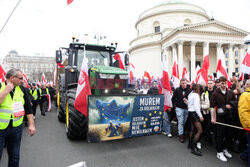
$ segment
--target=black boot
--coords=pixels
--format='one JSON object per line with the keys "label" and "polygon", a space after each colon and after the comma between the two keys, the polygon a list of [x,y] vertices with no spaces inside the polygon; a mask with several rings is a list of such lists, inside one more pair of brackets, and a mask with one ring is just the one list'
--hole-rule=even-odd
{"label": "black boot", "polygon": [[194,155],[201,156],[202,155],[199,149],[197,148],[196,143],[192,142],[191,149],[191,153],[196,154]]}

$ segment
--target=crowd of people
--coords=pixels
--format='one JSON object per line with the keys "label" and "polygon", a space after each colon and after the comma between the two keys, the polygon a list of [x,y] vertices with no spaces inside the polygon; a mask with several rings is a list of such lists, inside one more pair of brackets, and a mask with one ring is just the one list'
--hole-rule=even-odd
{"label": "crowd of people", "polygon": [[[207,85],[206,83],[198,84],[194,83],[189,85],[185,79],[180,79],[180,86],[175,89],[172,82],[170,81],[172,92],[172,107],[164,111],[163,122],[163,134],[171,138],[172,134],[171,121],[176,120],[177,124],[179,141],[182,143],[188,138],[188,147],[194,155],[202,156],[201,147],[201,143],[215,146],[217,153],[217,158],[225,162],[232,157],[231,151],[239,153],[243,152],[240,156],[241,159],[249,163],[250,145],[250,132],[230,127],[231,126],[242,127],[250,130],[250,79],[246,79],[242,81],[235,77],[230,81],[231,84],[228,88],[228,80],[223,76],[215,80],[208,80]],[[146,82],[143,83],[136,81],[134,89],[136,92],[144,94],[159,94],[158,85],[157,81],[152,81],[151,86]]]}
{"label": "crowd of people", "polygon": [[45,117],[45,112],[48,111],[48,102],[53,99],[55,91],[50,84],[45,85],[44,83],[40,85],[34,82],[27,85],[27,83],[23,82],[23,74],[21,70],[12,68],[8,71],[6,75],[6,81],[1,83],[0,84],[0,161],[1,159],[4,146],[6,146],[9,157],[8,166],[11,167],[19,167],[20,152],[20,148],[22,135],[22,124],[24,123],[27,128],[28,126],[28,132],[32,137],[36,132],[34,121],[36,113],[37,106],[40,105],[41,115]]}

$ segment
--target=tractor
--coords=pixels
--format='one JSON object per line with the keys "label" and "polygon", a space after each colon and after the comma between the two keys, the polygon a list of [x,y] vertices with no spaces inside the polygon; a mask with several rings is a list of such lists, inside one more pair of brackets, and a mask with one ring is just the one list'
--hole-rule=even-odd
{"label": "tractor", "polygon": [[[119,52],[115,52],[117,44],[108,46],[101,45],[87,44],[78,42],[75,42],[75,38],[72,39],[74,40],[70,43],[68,48],[61,48],[56,51],[56,63],[62,63],[62,51],[65,50],[66,60],[65,58],[64,65],[66,61],[66,66],[62,72],[58,75],[57,96],[57,108],[58,120],[65,123],[66,132],[68,139],[82,139],[86,138],[87,133],[88,129],[88,121],[87,117],[78,111],[74,107],[75,99],[79,76],[81,68],[82,62],[85,55],[88,67],[88,74],[90,83],[91,93],[93,95],[120,95],[128,93],[127,86],[128,88],[128,83],[127,79],[128,73],[126,70],[119,68],[119,60],[114,60],[114,55]],[[128,54],[124,53],[124,58],[125,66],[128,66],[129,62]]]}

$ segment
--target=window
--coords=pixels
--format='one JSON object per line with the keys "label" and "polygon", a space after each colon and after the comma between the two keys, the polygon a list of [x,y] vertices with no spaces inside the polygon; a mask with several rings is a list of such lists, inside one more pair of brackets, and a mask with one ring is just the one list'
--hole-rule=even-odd
{"label": "window", "polygon": [[155,29],[155,33],[160,32],[160,26],[156,26]]}
{"label": "window", "polygon": [[230,57],[229,56],[227,52],[226,54],[226,58]]}
{"label": "window", "polygon": [[238,72],[238,68],[235,68],[235,72]]}
{"label": "window", "polygon": [[238,51],[235,51],[235,57],[238,57]]}
{"label": "window", "polygon": [[154,29],[154,33],[156,33],[160,32],[160,23],[157,21],[156,20],[153,24]]}
{"label": "window", "polygon": [[237,66],[238,62],[238,59],[235,59],[235,63]]}
{"label": "window", "polygon": [[228,60],[227,62],[226,60],[226,66],[230,65],[229,64]]}

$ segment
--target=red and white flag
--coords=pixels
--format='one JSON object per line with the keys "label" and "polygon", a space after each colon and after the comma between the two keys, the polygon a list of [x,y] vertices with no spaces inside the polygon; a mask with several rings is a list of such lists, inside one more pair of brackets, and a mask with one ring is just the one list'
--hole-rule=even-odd
{"label": "red and white flag", "polygon": [[180,84],[179,69],[177,62],[177,57],[175,53],[174,55],[174,63],[172,71],[172,77],[173,85],[176,90],[177,86],[178,88]]}
{"label": "red and white flag", "polygon": [[47,84],[46,77],[45,79],[45,74],[43,72],[42,76],[42,80],[44,84]]}
{"label": "red and white flag", "polygon": [[125,69],[125,62],[124,64],[125,54],[123,53],[116,53],[114,57],[114,59],[119,61],[119,68],[126,70]]}
{"label": "red and white flag", "polygon": [[227,74],[225,60],[225,56],[222,49],[221,48],[219,58],[216,71],[217,75],[217,78],[220,78],[222,76],[226,77],[228,81],[227,84],[229,88],[231,84],[230,82]]}
{"label": "red and white flag", "polygon": [[64,65],[60,63],[57,63],[57,64],[60,68],[64,68]]}
{"label": "red and white flag", "polygon": [[128,75],[129,81],[130,84],[134,84],[135,82],[134,74],[135,66],[131,63],[129,63],[128,73],[129,77]]}
{"label": "red and white flag", "polygon": [[0,65],[0,82],[5,82],[5,78],[6,72],[4,67],[2,66],[4,65]]}
{"label": "red and white flag", "polygon": [[150,75],[146,70],[144,73],[144,77],[148,78],[148,84],[150,85],[151,84],[151,80],[152,80]]}
{"label": "red and white flag", "polygon": [[192,80],[191,84],[196,83],[198,83],[200,75],[201,75],[201,69],[199,65],[198,64],[195,70],[195,74]]}
{"label": "red and white flag", "polygon": [[244,76],[244,74],[246,74],[250,75],[250,46],[249,46],[245,56],[242,63],[240,67],[240,79],[242,80]]}
{"label": "red and white flag", "polygon": [[167,70],[167,63],[165,59],[163,61],[163,71],[162,86],[162,92],[164,95],[164,111],[165,111],[170,108],[172,108],[172,100],[171,102],[172,96],[172,90],[170,85],[169,76]]}
{"label": "red and white flag", "polygon": [[48,100],[48,111],[52,110],[51,109],[51,99],[50,94],[46,94],[46,96]]}
{"label": "red and white flag", "polygon": [[183,69],[182,78],[183,78],[189,83],[190,82],[189,79],[189,73],[186,68],[185,66]]}
{"label": "red and white flag", "polygon": [[81,69],[78,82],[76,94],[75,102],[74,106],[76,110],[77,110],[87,117],[87,105],[88,107],[87,100],[87,95],[91,95],[91,91],[90,86],[88,75],[88,69],[86,55],[85,56],[86,52],[84,48],[84,57],[82,62]]}
{"label": "red and white flag", "polygon": [[67,0],[67,3],[68,5],[74,1],[72,0]]}
{"label": "red and white flag", "polygon": [[201,77],[200,75],[198,83],[203,83],[204,81],[207,85],[208,80],[208,76],[209,62],[209,43],[207,43],[205,54],[201,71]]}
{"label": "red and white flag", "polygon": [[41,86],[41,82],[39,80],[35,82],[37,83],[37,85]]}
{"label": "red and white flag", "polygon": [[23,73],[23,80],[25,83],[27,88],[30,88],[29,83],[28,85],[27,77],[25,73]]}

